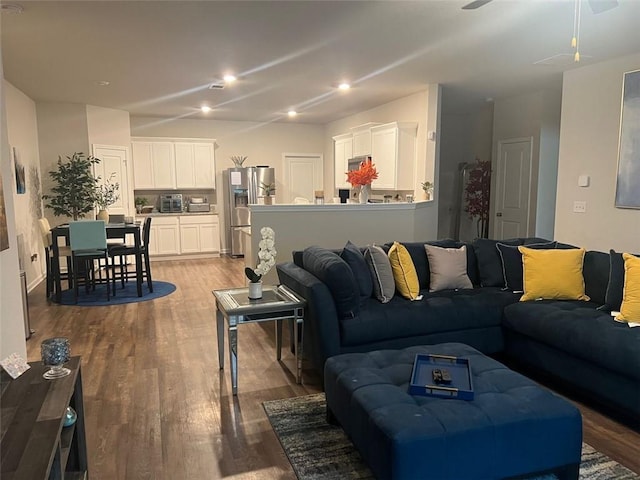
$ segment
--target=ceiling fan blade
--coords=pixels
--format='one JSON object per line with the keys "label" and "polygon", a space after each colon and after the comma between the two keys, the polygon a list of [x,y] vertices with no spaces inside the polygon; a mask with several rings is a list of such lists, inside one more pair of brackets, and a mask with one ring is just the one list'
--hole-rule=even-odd
{"label": "ceiling fan blade", "polygon": [[598,14],[616,7],[618,6],[618,0],[588,0],[591,9],[594,14]]}
{"label": "ceiling fan blade", "polygon": [[492,1],[493,0],[475,0],[471,2],[460,8],[467,10],[473,10],[479,8]]}

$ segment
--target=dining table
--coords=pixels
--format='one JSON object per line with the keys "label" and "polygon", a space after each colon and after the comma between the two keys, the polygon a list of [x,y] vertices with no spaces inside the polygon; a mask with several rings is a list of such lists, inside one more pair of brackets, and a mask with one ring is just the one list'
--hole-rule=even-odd
{"label": "dining table", "polygon": [[[143,258],[141,248],[141,222],[133,223],[106,223],[105,226],[107,239],[124,238],[128,235],[132,235],[134,240],[134,245],[136,269],[136,275],[137,293],[138,297],[143,297],[143,273],[142,266]],[[53,255],[51,268],[55,279],[55,301],[60,304],[62,297],[60,268],[59,245],[59,239],[64,238],[64,245],[70,246],[69,233],[69,224],[61,224],[51,229]]]}

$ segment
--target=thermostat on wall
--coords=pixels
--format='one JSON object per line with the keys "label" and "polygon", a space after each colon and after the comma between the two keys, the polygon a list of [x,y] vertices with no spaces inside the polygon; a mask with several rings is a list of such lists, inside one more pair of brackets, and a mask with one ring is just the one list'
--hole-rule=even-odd
{"label": "thermostat on wall", "polygon": [[583,187],[588,187],[590,182],[590,178],[589,175],[580,175],[578,178],[578,186]]}

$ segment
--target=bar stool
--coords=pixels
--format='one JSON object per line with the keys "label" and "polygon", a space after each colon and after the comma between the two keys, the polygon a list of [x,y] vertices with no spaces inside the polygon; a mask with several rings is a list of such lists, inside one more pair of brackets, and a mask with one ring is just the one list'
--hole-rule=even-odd
{"label": "bar stool", "polygon": [[84,282],[86,291],[88,291],[90,282],[95,291],[95,278],[94,261],[98,260],[99,273],[101,270],[100,260],[104,260],[105,264],[107,295],[107,302],[110,298],[109,257],[107,247],[105,223],[103,220],[75,221],[69,222],[69,232],[73,264],[74,298],[75,304],[77,302],[79,287],[80,274],[84,275]]}
{"label": "bar stool", "polygon": [[[143,256],[144,265],[136,265],[136,277],[138,269],[142,269],[142,275],[143,281],[146,279],[149,291],[153,293],[153,285],[152,281],[148,246],[150,237],[150,228],[152,217],[148,216],[145,220],[143,225],[142,240],[141,244],[139,248],[139,253]],[[116,276],[115,269],[117,266],[113,261],[114,257],[124,257],[128,255],[134,255],[137,253],[135,245],[126,245],[121,247],[113,247],[109,249],[109,254],[112,260],[112,266],[114,270],[112,279],[114,290],[114,297],[116,294],[116,286],[115,288]],[[128,272],[126,265],[120,264],[120,278],[122,285],[124,289],[124,282],[131,278],[133,272]]]}
{"label": "bar stool", "polygon": [[68,288],[72,289],[72,273],[71,250],[69,246],[58,246],[58,257],[66,257],[67,271],[64,273],[52,271],[52,261],[54,253],[53,243],[52,245],[51,227],[47,218],[43,217],[39,219],[39,225],[42,239],[45,251],[46,273],[46,298],[49,299],[55,292],[55,276],[60,274],[60,279],[68,279]]}

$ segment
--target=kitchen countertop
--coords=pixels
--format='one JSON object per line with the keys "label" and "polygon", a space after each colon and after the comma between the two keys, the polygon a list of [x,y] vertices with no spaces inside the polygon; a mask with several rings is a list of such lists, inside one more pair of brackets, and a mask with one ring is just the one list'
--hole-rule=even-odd
{"label": "kitchen countertop", "polygon": [[217,211],[211,211],[209,212],[169,212],[167,213],[155,212],[148,214],[136,214],[137,217],[145,217],[149,216],[153,217],[172,216],[187,216],[210,215],[218,215]]}

